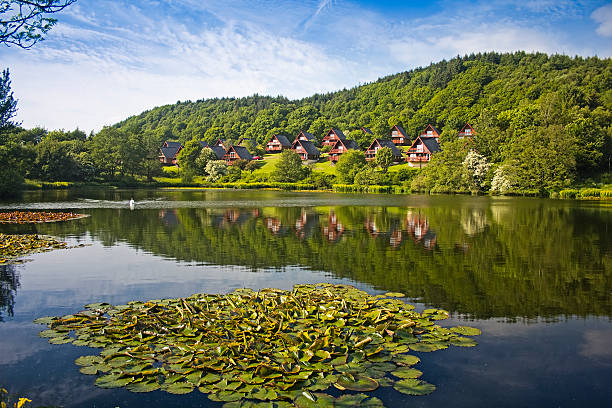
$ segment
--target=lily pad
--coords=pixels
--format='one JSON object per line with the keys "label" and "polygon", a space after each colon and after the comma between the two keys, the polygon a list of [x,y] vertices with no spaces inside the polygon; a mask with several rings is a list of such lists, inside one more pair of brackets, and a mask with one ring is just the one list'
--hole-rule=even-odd
{"label": "lily pad", "polygon": [[378,382],[371,378],[365,376],[355,375],[356,376],[348,375],[342,375],[334,385],[342,390],[343,389],[354,391],[372,391],[378,388]]}
{"label": "lily pad", "polygon": [[405,379],[416,378],[420,377],[423,373],[419,370],[413,368],[405,367],[401,367],[396,370],[392,371],[391,374],[397,377]]}
{"label": "lily pad", "polygon": [[394,389],[402,393],[410,395],[426,395],[432,393],[436,389],[435,385],[426,382],[421,380],[415,379],[406,379],[398,381],[393,385]]}
{"label": "lily pad", "polygon": [[470,336],[480,335],[481,334],[481,330],[472,327],[466,326],[457,326],[450,329],[452,332],[463,335]]}

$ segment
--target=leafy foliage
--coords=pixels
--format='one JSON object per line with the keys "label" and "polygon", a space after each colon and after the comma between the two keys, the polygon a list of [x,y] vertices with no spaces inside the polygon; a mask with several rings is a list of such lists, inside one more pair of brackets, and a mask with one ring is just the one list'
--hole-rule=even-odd
{"label": "leafy foliage", "polygon": [[[347,285],[318,284],[314,285],[295,285],[292,291],[239,289],[227,295],[198,294],[185,298],[131,303],[115,307],[104,302],[86,305],[87,310],[64,317],[43,317],[34,322],[49,326],[39,334],[53,344],[72,343],[79,346],[104,347],[99,356],[82,356],[75,361],[83,374],[99,376],[94,383],[103,388],[125,387],[132,392],[147,392],[160,389],[173,394],[186,394],[198,389],[212,400],[229,402],[258,400],[309,406],[335,402],[335,406],[351,405],[368,399],[366,394],[340,396],[337,400],[326,394],[311,394],[334,387],[341,391],[374,391],[383,383],[394,386],[399,392],[422,396],[433,391],[436,387],[423,381],[409,382],[421,375],[421,371],[405,366],[417,363],[419,358],[410,357],[407,346],[421,345],[428,349],[444,349],[465,339],[460,334],[434,324],[435,317],[449,314],[434,310],[421,314],[394,296],[373,296]],[[478,330],[465,327],[459,330],[463,335],[479,334]],[[382,406],[382,401],[370,401],[366,406]]]}
{"label": "leafy foliage", "polygon": [[77,1],[75,0],[2,0],[0,3],[0,44],[15,45],[25,49],[30,48],[38,42],[44,40],[44,35],[56,24],[56,19],[47,17],[48,14],[57,13]]}
{"label": "leafy foliage", "polygon": [[309,168],[302,165],[302,161],[300,155],[293,151],[289,150],[285,150],[280,153],[280,158],[276,163],[274,171],[272,175],[273,180],[281,182],[296,182],[302,180],[307,177],[310,172]]}

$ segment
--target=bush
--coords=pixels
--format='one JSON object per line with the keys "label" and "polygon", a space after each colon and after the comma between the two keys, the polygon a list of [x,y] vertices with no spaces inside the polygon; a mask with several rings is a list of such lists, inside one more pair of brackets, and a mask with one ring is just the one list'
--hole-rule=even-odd
{"label": "bush", "polygon": [[579,191],[574,189],[564,189],[559,192],[559,197],[562,199],[575,199],[579,193]]}
{"label": "bush", "polygon": [[612,190],[601,190],[600,193],[600,198],[611,199],[612,197]]}
{"label": "bush", "polygon": [[589,189],[584,189],[580,191],[579,196],[581,198],[599,198],[601,190],[593,188],[587,188]]}

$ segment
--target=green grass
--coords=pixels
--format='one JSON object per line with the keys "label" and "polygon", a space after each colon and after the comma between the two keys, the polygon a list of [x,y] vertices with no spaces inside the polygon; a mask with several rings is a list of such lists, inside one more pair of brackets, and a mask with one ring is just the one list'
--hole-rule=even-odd
{"label": "green grass", "polygon": [[396,172],[402,169],[409,168],[407,169],[412,169],[409,165],[409,163],[407,162],[402,162],[402,163],[390,166],[388,169],[389,172]]}
{"label": "green grass", "polygon": [[264,164],[261,167],[253,172],[253,176],[262,175],[269,175],[274,171],[276,162],[280,159],[280,154],[267,154],[262,157],[265,159],[260,162]]}
{"label": "green grass", "polygon": [[163,166],[162,169],[165,178],[166,177],[170,177],[175,178],[179,177],[179,171],[178,167],[174,166]]}
{"label": "green grass", "polygon": [[313,166],[313,172],[335,175],[336,175],[336,172],[335,168],[327,158],[323,158],[317,163]]}

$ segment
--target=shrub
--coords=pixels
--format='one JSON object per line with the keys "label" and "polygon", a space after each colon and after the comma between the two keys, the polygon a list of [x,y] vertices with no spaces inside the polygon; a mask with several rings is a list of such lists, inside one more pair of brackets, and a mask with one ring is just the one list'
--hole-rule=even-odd
{"label": "shrub", "polygon": [[601,190],[593,188],[588,188],[580,191],[579,196],[581,198],[599,198]]}
{"label": "shrub", "polygon": [[559,197],[562,199],[575,199],[579,193],[579,191],[574,189],[564,189],[559,192]]}

